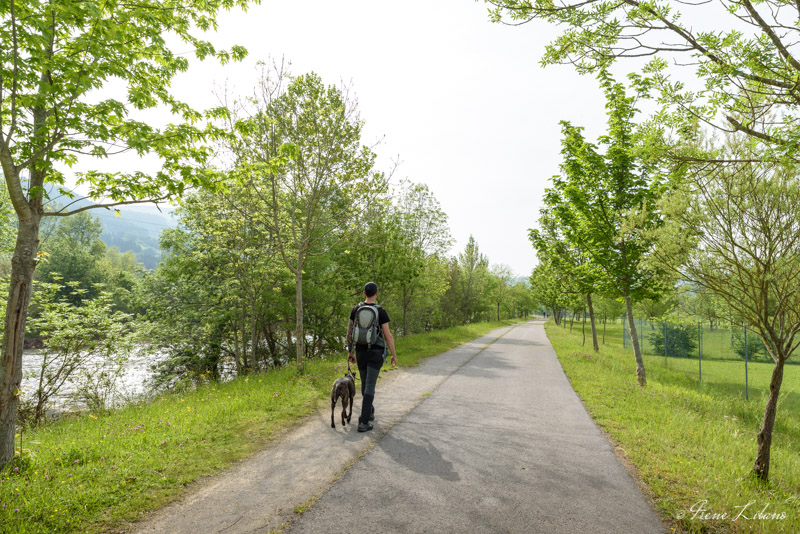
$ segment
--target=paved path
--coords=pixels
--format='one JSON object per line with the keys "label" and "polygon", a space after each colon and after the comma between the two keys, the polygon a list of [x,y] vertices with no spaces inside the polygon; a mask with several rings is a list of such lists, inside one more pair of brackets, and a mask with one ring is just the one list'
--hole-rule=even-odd
{"label": "paved path", "polygon": [[295,518],[295,505],[317,500],[285,530],[289,533],[458,533],[462,532],[637,533],[665,532],[663,527],[570,386],[540,325],[532,323],[502,329],[425,362],[414,370],[388,372],[376,395],[376,429],[360,435],[354,427],[330,429],[330,412],[324,409],[276,445],[194,492],[182,502],[161,511],[140,526],[139,532],[201,533],[266,532],[283,527]]}

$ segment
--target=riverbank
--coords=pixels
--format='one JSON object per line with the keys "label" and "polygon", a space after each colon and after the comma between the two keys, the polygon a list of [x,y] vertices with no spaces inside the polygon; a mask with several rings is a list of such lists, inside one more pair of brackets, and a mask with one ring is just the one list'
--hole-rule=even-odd
{"label": "riverbank", "polygon": [[[7,533],[91,532],[106,531],[123,522],[138,520],[141,511],[157,507],[179,496],[193,480],[217,473],[234,462],[250,455],[327,400],[332,382],[347,368],[343,355],[335,359],[308,361],[305,375],[298,376],[294,368],[285,368],[239,378],[225,383],[209,383],[183,395],[162,395],[151,403],[132,405],[103,416],[89,415],[69,418],[21,436],[23,454],[0,474],[0,522]],[[422,358],[440,353],[514,321],[504,321],[471,325],[398,339],[399,366],[413,366]]]}
{"label": "riverbank", "polygon": [[589,335],[585,346],[581,345],[582,334],[557,327],[551,322],[546,323],[546,332],[573,387],[594,419],[618,445],[618,452],[630,460],[649,489],[660,512],[679,532],[800,532],[800,459],[797,454],[800,439],[800,367],[787,365],[773,434],[769,483],[761,483],[751,475],[756,452],[756,436],[762,420],[773,364],[752,362],[749,367],[749,400],[745,398],[743,364],[733,361],[703,361],[701,384],[696,360],[644,355],[648,386],[637,386],[633,350],[611,342],[603,346],[598,354],[593,352]]}

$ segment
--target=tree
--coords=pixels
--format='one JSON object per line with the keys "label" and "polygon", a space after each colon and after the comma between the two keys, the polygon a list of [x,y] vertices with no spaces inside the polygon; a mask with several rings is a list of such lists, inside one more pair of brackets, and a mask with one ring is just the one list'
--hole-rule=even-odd
{"label": "tree", "polygon": [[528,315],[534,308],[529,281],[524,278],[515,282],[511,287],[512,317],[527,317]]}
{"label": "tree", "polygon": [[550,309],[556,325],[560,325],[563,318],[563,310],[574,303],[574,292],[570,295],[570,285],[571,281],[552,265],[545,263],[540,263],[533,269],[530,279],[531,292],[533,300],[536,304]]}
{"label": "tree", "polygon": [[600,78],[607,97],[608,133],[600,138],[600,144],[606,146],[605,154],[599,153],[596,147],[584,139],[581,128],[562,121],[564,161],[561,166],[562,173],[553,178],[553,187],[547,190],[545,202],[563,229],[566,239],[589,258],[592,264],[602,271],[609,290],[623,298],[626,306],[636,365],[637,379],[641,387],[647,384],[641,349],[633,315],[633,302],[658,294],[658,268],[643,268],[642,261],[652,252],[653,240],[645,233],[660,225],[661,219],[654,206],[659,196],[659,184],[651,175],[652,170],[635,157],[636,135],[634,98],[626,96],[624,87],[602,72]]}
{"label": "tree", "polygon": [[685,316],[698,317],[708,321],[709,325],[712,330],[723,321],[731,322],[732,318],[731,311],[724,301],[706,289],[692,284],[682,284],[676,293],[676,299],[678,310]]}
{"label": "tree", "polygon": [[441,296],[448,287],[442,259],[451,243],[446,215],[427,186],[404,180],[384,198],[375,198],[369,208],[368,223],[351,236],[346,247],[347,256],[336,261],[352,276],[346,286],[355,288],[362,287],[365,279],[374,280],[380,288],[381,306],[398,310],[401,315],[401,327],[397,330],[402,335],[431,326]]}
{"label": "tree", "polygon": [[636,308],[638,314],[651,321],[655,319],[663,317],[672,311],[676,305],[676,299],[674,290],[669,292],[666,291],[656,298],[645,298],[638,302]]}
{"label": "tree", "polygon": [[596,301],[596,309],[601,318],[603,324],[602,343],[605,344],[605,336],[607,320],[611,318],[616,322],[616,318],[621,316],[626,313],[626,308],[624,303],[619,299],[606,296],[603,296]]}
{"label": "tree", "polygon": [[67,284],[75,281],[84,290],[80,292],[73,291],[68,285],[61,285],[55,297],[65,299],[77,305],[87,298],[94,298],[100,293],[95,285],[104,282],[104,276],[99,264],[106,252],[106,247],[100,238],[102,231],[102,223],[86,211],[68,218],[60,220],[53,232],[42,244],[43,255],[37,270],[37,278],[45,282]]}
{"label": "tree", "polygon": [[[102,377],[102,369],[106,363],[127,357],[131,350],[131,338],[130,315],[112,311],[112,294],[104,292],[94,299],[86,299],[81,306],[76,306],[65,298],[57,298],[54,284],[44,284],[45,288],[39,287],[47,296],[44,300],[42,313],[33,322],[44,339],[44,347],[41,352],[41,360],[37,370],[32,373],[38,384],[34,392],[33,423],[38,423],[43,420],[48,402],[64,388],[65,384],[73,380],[82,372],[89,374],[95,383]],[[94,408],[102,409],[110,392],[106,390],[100,396],[101,388],[78,387],[85,393],[95,391],[91,402]],[[66,285],[73,291],[79,290],[79,283],[73,282]],[[117,370],[121,369],[121,365],[115,365]],[[85,382],[79,386],[87,386]]]}
{"label": "tree", "polygon": [[463,252],[458,255],[458,264],[461,275],[459,279],[459,288],[461,300],[461,307],[463,311],[465,324],[475,320],[477,314],[483,311],[483,303],[481,299],[486,293],[486,288],[488,281],[488,271],[489,261],[487,257],[479,251],[479,246],[471,234]]}
{"label": "tree", "polygon": [[540,211],[539,228],[529,230],[529,237],[535,247],[538,257],[557,267],[562,272],[569,273],[573,280],[572,286],[585,298],[588,306],[594,351],[599,351],[596,327],[594,306],[592,296],[600,288],[601,269],[592,263],[590,256],[568,241],[562,225],[574,223],[574,219],[560,220],[559,215],[569,214],[568,210],[560,209],[558,204],[562,199],[558,194],[549,194],[544,197],[546,206]]}
{"label": "tree", "polygon": [[442,211],[438,201],[424,184],[416,184],[406,183],[396,194],[396,200],[393,212],[397,223],[395,227],[398,232],[396,241],[400,246],[392,263],[395,268],[390,276],[398,288],[404,336],[409,332],[408,320],[412,307],[421,300],[435,301],[447,288],[442,270],[436,268],[438,261],[445,253],[452,243],[447,222],[447,215]]}
{"label": "tree", "polygon": [[[0,166],[17,221],[17,229],[7,304],[0,370],[0,467],[12,459],[19,386],[22,376],[22,347],[34,271],[38,260],[39,230],[43,217],[66,216],[100,205],[114,205],[175,197],[189,187],[213,185],[215,174],[206,167],[212,151],[207,142],[224,137],[226,132],[210,124],[225,110],[196,111],[170,94],[170,83],[176,75],[188,68],[188,60],[167,44],[167,35],[181,49],[191,45],[199,59],[213,56],[224,62],[244,57],[246,51],[239,46],[223,52],[194,34],[215,28],[218,11],[248,4],[245,0],[213,0],[184,4],[173,1],[124,3],[117,0],[75,2],[67,0],[12,0],[0,3],[0,139]],[[77,208],[71,203],[53,211],[45,201],[45,182],[62,186],[65,182],[64,167],[81,161],[96,161],[125,152],[152,156],[163,164],[161,170],[151,175],[141,171],[109,172],[93,169],[78,175],[78,182],[87,186],[94,205]],[[131,116],[134,111],[159,107],[177,117],[177,122],[160,128]],[[104,98],[96,92],[112,80],[120,80],[127,88],[126,99]],[[74,194],[58,186],[59,192],[70,197]]]}
{"label": "tree", "polygon": [[113,246],[106,249],[104,256],[100,259],[98,266],[105,284],[105,288],[113,294],[114,304],[115,309],[126,313],[139,312],[144,310],[134,310],[134,294],[144,272],[144,266],[137,259],[133,251],[120,252],[119,248]]}
{"label": "tree", "polygon": [[231,178],[223,192],[201,191],[184,198],[178,211],[180,226],[162,232],[161,246],[167,254],[154,273],[146,277],[139,292],[139,300],[147,302],[145,308],[151,329],[148,339],[160,351],[170,357],[159,366],[159,381],[167,383],[180,376],[220,378],[226,361],[231,361],[237,374],[286,363],[291,343],[284,342],[293,314],[293,279],[286,270],[273,244],[264,222],[267,217],[263,204],[257,195]]}
{"label": "tree", "polygon": [[720,164],[702,168],[690,167],[678,177],[671,193],[663,198],[661,204],[667,223],[658,233],[658,258],[687,281],[723,300],[734,311],[736,323],[749,326],[760,336],[774,364],[762,425],[757,435],[757,449],[753,472],[759,479],[768,480],[772,435],[785,362],[800,345],[800,294],[797,290],[800,279],[800,220],[797,209],[800,198],[800,180],[797,167],[791,165],[756,163],[761,158],[735,139],[713,155],[719,159],[742,159],[756,162],[732,165]]}
{"label": "tree", "polygon": [[[293,78],[285,88],[281,74],[275,81],[266,76],[262,79],[260,96],[253,100],[256,111],[235,124],[238,137],[231,147],[237,158],[237,171],[264,204],[269,215],[269,229],[281,258],[295,278],[296,327],[295,331],[296,361],[299,370],[303,369],[304,348],[305,344],[303,287],[304,269],[311,258],[325,254],[357,226],[369,203],[384,186],[383,176],[373,171],[375,156],[370,149],[361,144],[361,124],[354,101],[347,92],[333,86],[326,86],[318,75],[312,73]],[[292,157],[284,167],[276,168],[271,162],[286,155],[288,148]]]}
{"label": "tree", "polygon": [[[800,4],[778,0],[742,0],[731,3],[682,3],[680,13],[669,0],[652,1],[626,0],[612,4],[599,0],[573,0],[556,4],[549,0],[485,0],[496,7],[491,11],[492,20],[499,21],[505,17],[519,24],[539,18],[567,29],[548,46],[542,62],[546,64],[572,63],[581,74],[605,69],[617,59],[653,57],[643,71],[647,78],[637,77],[645,85],[652,85],[660,91],[660,100],[665,108],[659,116],[665,124],[680,127],[693,126],[698,120],[725,131],[741,132],[770,149],[757,155],[762,158],[788,157],[797,160],[800,147],[800,99],[797,92],[797,78],[800,73],[800,43],[797,39]],[[692,71],[681,77],[685,80],[698,79],[697,85],[670,78],[683,67]],[[714,21],[714,28],[706,32],[696,25],[697,17]]]}
{"label": "tree", "polygon": [[503,264],[493,265],[490,271],[490,293],[496,306],[496,318],[499,322],[501,317],[500,312],[501,306],[508,298],[511,291],[510,283],[513,275],[511,268]]}

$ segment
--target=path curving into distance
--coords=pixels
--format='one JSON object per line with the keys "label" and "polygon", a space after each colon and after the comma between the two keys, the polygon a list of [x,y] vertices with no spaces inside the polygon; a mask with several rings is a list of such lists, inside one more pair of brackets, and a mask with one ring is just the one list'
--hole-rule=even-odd
{"label": "path curving into distance", "polygon": [[[273,446],[205,484],[179,502],[164,509],[137,526],[140,533],[241,533],[283,531],[287,533],[536,533],[661,533],[666,531],[569,384],[540,323],[527,323],[498,330],[426,361],[416,368],[386,373],[377,390],[375,431],[359,434],[354,427],[330,429],[330,412],[327,406]],[[360,405],[357,397],[353,423]]]}

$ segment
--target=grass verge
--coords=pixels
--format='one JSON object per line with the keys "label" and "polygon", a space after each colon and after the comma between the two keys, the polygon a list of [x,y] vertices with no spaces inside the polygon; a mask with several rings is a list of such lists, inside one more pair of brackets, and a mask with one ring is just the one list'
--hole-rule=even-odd
{"label": "grass verge", "polygon": [[702,361],[702,384],[698,377],[698,360],[644,356],[648,385],[644,388],[637,387],[633,352],[613,343],[603,346],[598,354],[592,353],[590,340],[582,347],[580,330],[572,333],[549,322],[546,326],[547,334],[570,381],[594,419],[622,448],[652,492],[657,506],[677,532],[800,532],[800,367],[786,366],[772,444],[769,483],[761,483],[750,475],[756,452],[756,439],[765,406],[772,364],[751,363],[749,367],[750,399],[745,399],[743,362]]}
{"label": "grass verge", "polygon": [[[305,374],[301,375],[292,367],[246,376],[224,383],[208,383],[186,393],[162,395],[153,402],[134,405],[100,416],[86,415],[68,418],[25,434],[21,443],[23,454],[0,473],[0,531],[8,533],[96,532],[109,530],[122,523],[139,519],[145,511],[155,508],[175,498],[193,481],[215,473],[259,449],[290,425],[316,409],[318,402],[329,395],[332,382],[346,368],[345,355],[336,358],[307,361]],[[414,366],[423,358],[440,353],[514,321],[475,324],[397,339],[399,366]]]}

